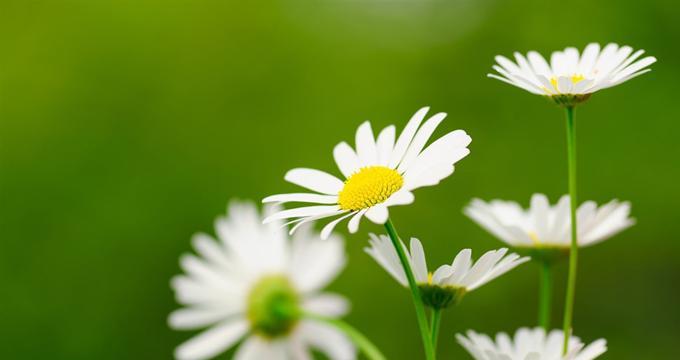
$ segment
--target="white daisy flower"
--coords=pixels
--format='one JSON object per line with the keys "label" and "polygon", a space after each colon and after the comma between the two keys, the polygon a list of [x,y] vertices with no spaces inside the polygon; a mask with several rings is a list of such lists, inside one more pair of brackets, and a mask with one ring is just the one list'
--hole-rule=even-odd
{"label": "white daisy flower", "polygon": [[645,50],[639,50],[633,53],[633,49],[628,46],[620,47],[612,42],[600,50],[600,45],[596,43],[587,44],[581,55],[576,48],[569,47],[561,51],[552,52],[549,63],[537,52],[531,51],[525,56],[519,53],[514,54],[516,62],[499,55],[495,57],[497,64],[492,67],[499,74],[488,74],[488,76],[494,78],[536,94],[550,97],[558,103],[565,105],[572,105],[586,100],[593,93],[599,90],[615,86],[652,70],[647,67],[655,62],[656,58],[648,56],[638,60]]}
{"label": "white daisy flower", "polygon": [[[500,200],[493,200],[488,203],[476,198],[464,209],[464,213],[485,229],[509,245],[520,248],[548,248],[569,249],[571,242],[571,226],[569,196],[565,194],[554,207],[550,205],[547,197],[543,194],[533,194],[529,209],[523,209],[518,203]],[[600,242],[633,225],[636,221],[630,217],[631,206],[629,202],[621,202],[613,200],[608,203],[599,207],[592,201],[586,201],[577,210],[578,238],[579,246],[587,246]]]}
{"label": "white daisy flower", "polygon": [[191,241],[198,255],[186,254],[181,257],[180,264],[185,273],[172,278],[171,286],[175,290],[177,301],[185,307],[171,313],[168,320],[171,327],[180,330],[208,329],[182,344],[175,350],[175,358],[184,360],[212,358],[243,341],[233,357],[238,360],[281,359],[312,359],[310,347],[322,351],[331,359],[344,360],[355,359],[355,348],[348,338],[333,327],[300,317],[303,312],[329,317],[339,317],[348,311],[348,303],[342,296],[319,292],[340,273],[346,262],[342,239],[332,235],[328,241],[322,241],[309,228],[299,231],[290,241],[281,223],[262,225],[262,218],[253,203],[231,202],[228,217],[219,217],[216,222],[217,241],[205,234],[196,234]]}
{"label": "white daisy flower", "polygon": [[[472,262],[470,249],[464,249],[457,254],[451,265],[442,265],[434,273],[428,272],[424,250],[420,240],[411,237],[410,246],[410,252],[402,241],[401,244],[412,269],[425,304],[431,307],[441,309],[459,301],[466,293],[476,289],[530,259],[526,257],[521,258],[516,254],[506,255],[508,249],[504,248],[487,252],[476,262]],[[366,252],[396,280],[404,287],[408,287],[408,281],[396,251],[389,237],[382,235],[378,236],[370,233],[370,247],[365,248]]]}
{"label": "white daisy flower", "polygon": [[553,330],[546,335],[546,331],[541,328],[519,328],[512,339],[505,333],[498,333],[494,342],[489,336],[469,330],[466,336],[459,334],[455,335],[458,341],[472,356],[476,360],[495,360],[499,359],[508,360],[592,360],[607,351],[606,340],[600,339],[587,346],[577,337],[572,336],[569,340],[567,355],[563,355],[563,347],[564,333],[560,330]]}
{"label": "white daisy flower", "polygon": [[430,108],[426,107],[416,112],[395,142],[395,126],[389,126],[382,130],[376,140],[369,122],[364,122],[358,129],[356,135],[356,150],[343,141],[334,148],[333,155],[345,181],[323,171],[301,168],[291,170],[284,176],[287,181],[306,188],[317,193],[298,193],[274,195],[263,199],[265,203],[299,202],[317,204],[286,210],[269,216],[265,222],[283,219],[295,219],[290,223],[297,223],[291,230],[291,234],[299,226],[307,222],[323,218],[338,217],[323,228],[321,235],[325,239],[340,221],[351,217],[348,226],[351,233],[357,232],[360,220],[364,215],[376,224],[384,224],[388,218],[388,206],[411,204],[414,200],[413,190],[422,187],[435,185],[453,173],[455,163],[469,154],[468,146],[472,139],[462,130],[455,130],[438,139],[426,147],[428,141],[438,125],[446,118],[446,113],[438,113],[428,119],[420,126]]}

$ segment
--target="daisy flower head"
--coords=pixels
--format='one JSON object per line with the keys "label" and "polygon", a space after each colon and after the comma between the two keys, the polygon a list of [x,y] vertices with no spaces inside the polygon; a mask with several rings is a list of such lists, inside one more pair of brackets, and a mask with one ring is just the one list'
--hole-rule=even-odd
{"label": "daisy flower head", "polygon": [[612,42],[601,48],[598,43],[589,43],[581,53],[574,47],[567,47],[562,51],[556,51],[551,54],[549,62],[536,51],[531,51],[525,56],[517,52],[514,54],[516,62],[500,55],[495,57],[496,63],[493,67],[497,74],[488,74],[489,77],[497,79],[535,94],[549,97],[558,104],[568,106],[573,106],[588,99],[593,92],[615,86],[652,70],[648,66],[656,62],[656,58],[651,56],[639,58],[644,54],[644,50],[634,51],[630,46],[620,46]]}
{"label": "daisy flower head", "polygon": [[[171,282],[178,302],[184,306],[170,314],[168,321],[171,328],[179,330],[207,329],[179,346],[174,353],[177,360],[210,359],[242,342],[235,354],[236,360],[279,359],[311,359],[310,347],[319,350],[332,359],[346,360],[355,358],[355,348],[346,336],[334,328],[302,317],[306,313],[329,317],[340,317],[348,311],[348,302],[339,295],[321,292],[322,288],[334,279],[344,267],[346,258],[342,239],[334,235],[324,242],[308,227],[303,228],[290,240],[282,224],[275,222],[263,226],[261,216],[254,204],[247,202],[230,202],[227,216],[218,218],[216,222],[217,241],[204,233],[193,236],[192,243],[197,254],[184,254],[179,262],[185,274],[174,277]],[[277,211],[270,208],[264,212]]]}
{"label": "daisy flower head", "polygon": [[606,340],[600,339],[587,346],[577,337],[572,336],[569,340],[567,353],[563,356],[563,345],[564,333],[560,330],[553,330],[548,333],[542,328],[519,328],[512,339],[506,332],[497,334],[495,340],[484,334],[479,334],[469,329],[466,336],[459,334],[455,335],[458,341],[470,354],[476,360],[494,360],[498,359],[511,360],[592,360],[607,351]]}
{"label": "daisy flower head", "polygon": [[[410,251],[402,241],[401,244],[412,269],[425,304],[433,308],[442,309],[460,301],[466,293],[474,290],[530,259],[526,257],[522,258],[515,253],[506,255],[508,249],[505,248],[486,252],[476,263],[471,258],[471,249],[465,249],[459,252],[451,264],[442,265],[433,273],[428,271],[424,249],[420,241],[415,238],[411,238],[410,245]],[[408,281],[396,251],[389,237],[383,235],[379,236],[371,233],[369,242],[370,246],[364,250],[396,280],[404,287],[408,287]]]}
{"label": "daisy flower head", "polygon": [[[476,198],[464,209],[464,213],[482,227],[509,245],[518,248],[527,248],[569,250],[571,239],[570,197],[564,194],[555,205],[550,205],[548,198],[543,194],[534,194],[531,199],[529,209],[523,209],[519,203],[501,200],[494,200],[487,202]],[[621,202],[613,200],[599,207],[594,201],[586,201],[577,209],[578,243],[580,247],[592,245],[605,240],[631,226],[636,222],[630,216],[631,206],[629,202]]]}
{"label": "daisy flower head", "polygon": [[293,219],[289,224],[294,223],[291,233],[304,223],[324,218],[337,217],[324,227],[321,233],[322,238],[327,238],[335,226],[341,221],[351,217],[348,224],[349,232],[355,233],[363,216],[377,224],[384,224],[389,217],[388,208],[392,206],[411,204],[414,200],[413,190],[422,187],[435,185],[453,173],[455,163],[469,154],[468,146],[472,139],[462,130],[452,131],[426,146],[435,129],[446,117],[446,113],[438,113],[425,120],[429,108],[425,107],[415,113],[397,139],[394,126],[385,127],[376,138],[368,121],[360,125],[356,133],[355,149],[344,141],[335,146],[333,153],[336,164],[343,176],[342,180],[323,171],[305,168],[297,168],[289,171],[284,177],[287,181],[310,190],[315,193],[295,193],[274,195],[263,199],[264,203],[282,203],[293,202],[314,204],[282,211],[269,216],[265,222],[287,219]]}

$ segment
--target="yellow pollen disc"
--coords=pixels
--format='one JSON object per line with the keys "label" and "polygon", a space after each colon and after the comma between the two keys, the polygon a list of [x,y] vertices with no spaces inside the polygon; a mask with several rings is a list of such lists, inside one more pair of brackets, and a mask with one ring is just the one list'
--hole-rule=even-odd
{"label": "yellow pollen disc", "polygon": [[403,185],[403,178],[396,170],[381,166],[372,166],[362,168],[356,173],[352,175],[345,181],[345,185],[338,195],[340,208],[343,210],[350,210],[354,211],[368,208],[375,205],[383,202],[400,189]]}
{"label": "yellow pollen disc", "polygon": [[431,285],[433,281],[433,276],[432,272],[428,272],[428,278],[427,283]]}

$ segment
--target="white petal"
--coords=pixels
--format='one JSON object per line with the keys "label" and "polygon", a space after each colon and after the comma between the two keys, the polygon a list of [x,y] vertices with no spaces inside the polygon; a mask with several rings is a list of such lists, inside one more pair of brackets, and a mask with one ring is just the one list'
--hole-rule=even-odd
{"label": "white petal", "polygon": [[327,239],[330,235],[337,224],[341,221],[353,215],[355,215],[351,212],[347,214],[340,217],[339,218],[332,221],[325,226],[322,230],[320,235],[321,239]]}
{"label": "white petal", "polygon": [[346,298],[340,295],[329,293],[322,293],[324,294],[314,295],[304,301],[303,307],[305,311],[318,315],[333,317],[337,317],[342,316],[348,313],[350,308],[350,303]]}
{"label": "white petal", "polygon": [[464,130],[457,130],[447,134],[434,142],[423,151],[413,163],[404,175],[405,189],[412,190],[419,187],[437,184],[439,181],[453,173],[453,164],[469,154],[467,147],[470,143],[472,139]]}
{"label": "white petal", "polygon": [[444,119],[448,115],[445,113],[437,113],[425,122],[422,127],[418,130],[412,142],[408,148],[398,167],[398,172],[403,173],[408,169],[412,161],[414,161],[423,149],[437,127]]}
{"label": "white petal", "polygon": [[325,324],[309,321],[302,321],[298,329],[300,338],[305,342],[322,352],[332,360],[352,360],[356,359],[356,349],[350,340],[342,333],[338,330]]}
{"label": "white petal", "polygon": [[378,160],[378,164],[384,166],[388,165],[391,157],[394,146],[395,138],[395,128],[392,124],[382,130],[378,137],[377,142]]}
{"label": "white petal", "polygon": [[470,269],[472,264],[471,253],[471,249],[463,249],[458,253],[451,266],[451,272],[448,278],[445,279],[446,283],[452,285],[457,286],[461,285],[461,280],[466,276]]}
{"label": "white petal", "polygon": [[343,213],[338,205],[316,205],[314,206],[310,206],[290,209],[279,212],[271,215],[264,219],[265,224],[276,220],[283,219],[303,217],[314,216],[318,216],[323,214],[327,214],[331,215],[336,213],[339,214]]}
{"label": "white petal", "polygon": [[313,233],[309,234],[304,234],[300,233],[293,238],[291,259],[290,264],[290,273],[297,289],[304,293],[309,293],[324,287],[334,280],[346,264],[346,259],[344,249],[344,243],[341,237],[332,236],[326,240],[318,239]]}
{"label": "white petal", "polygon": [[496,79],[530,92],[536,94],[543,94],[543,91],[535,90],[535,86],[528,86],[523,83],[517,82],[518,81],[508,79],[504,77],[489,73],[487,77]]}
{"label": "white petal", "polygon": [[212,358],[230,347],[238,341],[246,332],[248,328],[248,322],[244,319],[232,321],[221,324],[203,332],[182,344],[175,350],[175,357],[180,360],[196,360]]}
{"label": "white petal", "polygon": [[461,285],[470,288],[474,287],[478,281],[484,277],[500,259],[507,252],[507,248],[501,248],[503,249],[489,251],[484,254],[472,267],[468,273],[461,281]]}
{"label": "white petal", "polygon": [[338,195],[324,195],[308,193],[289,193],[287,194],[281,194],[269,196],[262,200],[263,203],[278,203],[297,202],[301,202],[323,204],[337,204],[338,200]]}
{"label": "white petal", "polygon": [[572,80],[568,77],[564,76],[560,76],[557,81],[557,90],[562,94],[570,94],[572,89],[573,84]]}
{"label": "white petal", "polygon": [[432,283],[439,285],[445,285],[444,281],[453,274],[453,267],[449,265],[442,265],[435,271],[432,277]]}
{"label": "white petal", "polygon": [[409,191],[404,189],[400,189],[400,190],[390,196],[384,203],[385,206],[407,205],[414,202],[414,197],[413,193]]}
{"label": "white petal", "polygon": [[[403,286],[408,286],[407,279],[397,253],[391,241],[387,236],[383,235],[378,236],[369,232],[370,239],[369,241],[370,247],[367,247],[363,250],[368,254],[396,280]],[[406,253],[409,253],[404,244],[400,242]],[[408,258],[410,262],[410,256]]]}
{"label": "white petal", "polygon": [[530,51],[527,55],[528,60],[533,70],[536,74],[544,76],[549,78],[553,76],[551,69],[544,57],[535,51]]}
{"label": "white petal", "polygon": [[353,234],[357,232],[359,227],[360,221],[363,216],[367,211],[367,209],[363,209],[355,213],[355,214],[350,220],[348,223],[348,228],[349,232]]}
{"label": "white petal", "polygon": [[423,247],[420,241],[415,238],[411,238],[410,245],[410,254],[412,266],[412,270],[417,283],[427,283],[428,279],[428,273],[425,255]]}
{"label": "white petal", "polygon": [[206,234],[200,233],[194,235],[192,238],[192,245],[194,248],[202,257],[218,267],[222,267],[227,269],[230,268],[230,259],[225,249],[208,235]]}
{"label": "white petal", "polygon": [[378,204],[370,208],[369,208],[365,215],[369,219],[376,224],[381,225],[385,223],[389,217],[389,213],[387,207],[383,204]]}
{"label": "white petal", "polygon": [[343,187],[344,183],[334,176],[319,170],[304,168],[297,168],[289,171],[285,176],[285,180],[292,183],[320,193],[331,195],[337,195]]}
{"label": "white petal", "polygon": [[591,360],[596,358],[607,351],[606,340],[600,339],[585,347],[573,360]]}
{"label": "white petal", "polygon": [[416,112],[411,118],[397,140],[389,162],[387,167],[396,168],[401,161],[417,130],[425,116],[429,110],[429,107],[423,107]]}
{"label": "white petal", "polygon": [[198,308],[186,308],[173,311],[168,318],[168,323],[171,328],[181,330],[190,330],[202,328],[212,325],[238,313],[240,309],[225,308],[219,307],[202,309]]}
{"label": "white petal", "polygon": [[642,59],[622,70],[611,80],[615,82],[626,77],[627,76],[632,74],[656,62],[656,58],[651,56]]}
{"label": "white petal", "polygon": [[239,348],[234,357],[235,360],[289,360],[287,355],[288,351],[286,342],[278,340],[268,341],[265,340],[253,335],[248,338]]}
{"label": "white petal", "polygon": [[373,133],[371,127],[370,122],[366,121],[359,126],[356,135],[356,148],[359,159],[362,166],[369,166],[377,164],[378,158],[377,149]]}
{"label": "white petal", "polygon": [[342,174],[347,178],[360,169],[361,165],[358,155],[355,152],[346,142],[342,142],[335,146],[333,152],[334,158],[337,165]]}
{"label": "white petal", "polygon": [[590,77],[594,76],[593,72],[593,68],[597,59],[599,53],[600,45],[597,43],[589,43],[585,48],[581,56],[578,67],[578,73],[586,77]]}

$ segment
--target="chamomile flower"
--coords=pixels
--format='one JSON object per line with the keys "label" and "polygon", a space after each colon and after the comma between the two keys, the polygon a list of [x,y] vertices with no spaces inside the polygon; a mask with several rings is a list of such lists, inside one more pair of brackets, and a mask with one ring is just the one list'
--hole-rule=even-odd
{"label": "chamomile flower", "polygon": [[498,359],[511,360],[592,360],[607,351],[606,340],[600,339],[587,346],[577,337],[572,336],[569,340],[567,355],[563,355],[563,347],[564,333],[560,330],[553,330],[548,333],[542,328],[519,328],[512,339],[505,333],[497,333],[495,341],[486,335],[469,330],[466,336],[459,334],[455,335],[458,341],[472,356],[476,360],[494,360]]}
{"label": "chamomile flower", "polygon": [[[464,213],[485,229],[509,245],[520,248],[556,248],[569,249],[571,241],[571,226],[569,196],[564,194],[555,206],[550,205],[547,197],[542,194],[534,194],[531,199],[530,207],[525,210],[517,203],[509,201],[495,200],[486,202],[475,198],[465,209]],[[584,203],[577,209],[578,243],[581,247],[590,245],[600,242],[633,225],[635,221],[630,215],[631,207],[630,203],[613,200],[608,203],[599,207],[594,201],[588,201]]]}
{"label": "chamomile flower", "polygon": [[[451,265],[442,265],[434,273],[428,272],[424,250],[422,244],[418,239],[412,238],[410,242],[410,252],[403,243],[401,243],[413,272],[425,304],[431,307],[441,309],[459,301],[466,293],[476,289],[530,259],[526,257],[522,258],[516,254],[506,255],[508,249],[505,248],[486,252],[477,262],[472,262],[470,249],[464,249],[457,254]],[[370,247],[364,248],[366,252],[396,280],[404,287],[408,287],[408,281],[396,251],[389,238],[384,235],[369,234],[371,239],[369,241]]]}
{"label": "chamomile flower", "polygon": [[644,54],[644,50],[633,51],[629,46],[619,46],[613,43],[607,44],[602,50],[599,44],[592,43],[587,45],[581,54],[576,48],[569,47],[561,51],[552,52],[549,63],[537,52],[531,51],[525,56],[519,53],[514,54],[516,62],[499,55],[495,57],[497,64],[492,67],[499,74],[488,74],[488,76],[502,81],[538,95],[548,96],[559,104],[571,106],[588,99],[592,93],[607,88],[615,86],[652,70],[647,67],[655,62],[656,58],[649,56],[639,59]]}
{"label": "chamomile flower", "polygon": [[325,226],[321,232],[322,238],[326,238],[340,221],[351,217],[348,226],[351,233],[356,232],[363,216],[377,224],[384,224],[388,218],[388,207],[409,204],[414,201],[413,189],[435,185],[453,173],[455,163],[469,154],[468,146],[472,139],[462,130],[454,130],[426,146],[437,126],[445,119],[446,113],[438,113],[422,123],[429,109],[425,107],[416,112],[395,142],[395,126],[389,126],[382,130],[376,140],[369,122],[364,122],[358,129],[356,135],[356,150],[343,141],[334,148],[333,154],[344,180],[322,171],[305,168],[297,168],[289,171],[284,177],[287,181],[315,192],[273,195],[263,199],[264,203],[280,203],[291,202],[310,203],[315,205],[289,209],[269,216],[265,222],[283,219],[294,219],[290,223],[296,223],[291,232],[304,223],[323,218],[338,217]]}
{"label": "chamomile flower", "polygon": [[178,302],[186,307],[172,312],[168,319],[170,327],[180,330],[208,329],[182,344],[175,350],[175,358],[183,360],[212,358],[241,342],[234,358],[238,360],[281,359],[311,359],[310,347],[322,351],[331,359],[344,360],[355,359],[355,347],[342,333],[330,326],[303,318],[301,313],[311,313],[328,317],[339,317],[348,311],[348,303],[343,297],[328,293],[321,293],[321,289],[335,278],[346,264],[342,238],[333,236],[327,241],[322,241],[308,227],[300,230],[290,241],[281,223],[262,224],[262,218],[253,203],[231,202],[228,217],[220,217],[216,222],[217,241],[204,234],[195,235],[192,241],[198,255],[186,254],[181,257],[180,264],[185,273],[173,278],[171,284]]}

